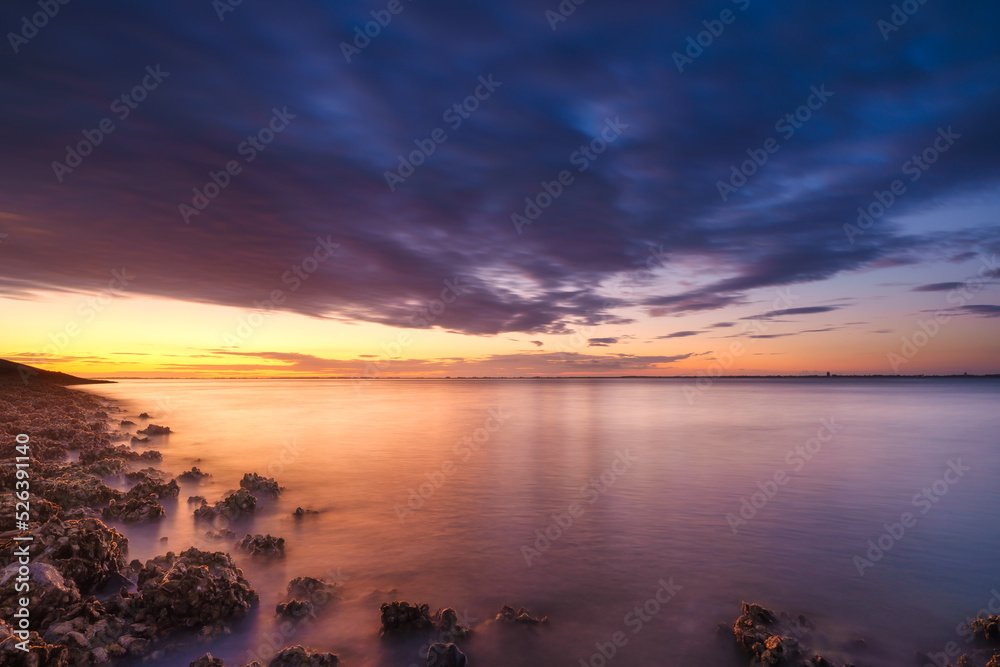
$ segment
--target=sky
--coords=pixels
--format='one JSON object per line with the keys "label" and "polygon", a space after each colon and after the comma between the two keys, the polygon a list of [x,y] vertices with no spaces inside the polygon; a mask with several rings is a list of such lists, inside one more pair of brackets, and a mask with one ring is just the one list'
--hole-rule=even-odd
{"label": "sky", "polygon": [[0,8],[0,135],[0,357],[90,377],[436,376],[1000,373],[1000,127],[1000,6],[993,2],[819,2],[728,0],[697,2],[467,2],[406,0],[288,3],[224,0],[159,3],[10,0]]}

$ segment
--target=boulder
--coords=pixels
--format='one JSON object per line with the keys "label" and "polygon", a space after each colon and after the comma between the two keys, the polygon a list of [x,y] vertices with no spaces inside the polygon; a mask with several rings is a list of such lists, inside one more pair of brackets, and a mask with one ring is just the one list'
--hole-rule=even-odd
{"label": "boulder", "polygon": [[282,489],[273,478],[266,478],[254,473],[246,473],[240,481],[240,487],[254,493],[275,496],[279,495]]}
{"label": "boulder", "polygon": [[464,653],[453,643],[434,643],[428,648],[427,659],[427,667],[468,667],[468,660]]}
{"label": "boulder", "polygon": [[184,472],[177,478],[184,481],[199,481],[212,475],[202,472],[198,467],[194,466],[191,470]]}
{"label": "boulder", "polygon": [[309,600],[302,601],[293,599],[287,602],[279,603],[276,607],[276,613],[280,616],[296,620],[315,617],[315,609],[313,604]]}
{"label": "boulder", "polygon": [[504,605],[495,618],[496,621],[506,624],[536,625],[549,622],[547,617],[538,618],[531,616],[528,610],[523,607],[516,611],[508,605]]}
{"label": "boulder", "polygon": [[65,578],[74,582],[81,593],[85,595],[97,592],[115,576],[120,575],[126,566],[125,556],[129,542],[122,534],[95,518],[63,521],[55,518],[33,531],[35,541],[33,549],[36,555],[33,559],[35,563],[47,563],[55,566]]}
{"label": "boulder", "polygon": [[244,488],[232,493],[223,500],[218,502],[214,506],[210,506],[206,503],[194,511],[194,516],[199,519],[212,521],[219,517],[229,520],[233,520],[252,515],[256,506],[256,498]]}
{"label": "boulder", "polygon": [[269,534],[267,536],[259,534],[254,535],[248,534],[240,541],[234,544],[234,548],[246,551],[252,556],[257,557],[267,557],[272,558],[285,556],[284,547],[285,539],[274,537]]}
{"label": "boulder", "polygon": [[167,435],[171,433],[171,429],[168,427],[158,425],[150,423],[145,429],[138,430],[137,433],[141,435],[154,436]]}

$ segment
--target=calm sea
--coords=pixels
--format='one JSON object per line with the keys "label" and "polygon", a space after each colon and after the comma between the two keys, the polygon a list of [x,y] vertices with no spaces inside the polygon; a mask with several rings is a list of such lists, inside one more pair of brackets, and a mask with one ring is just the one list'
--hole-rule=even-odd
{"label": "calm sea", "polygon": [[[214,476],[199,484],[183,483],[180,501],[165,504],[169,516],[158,524],[118,526],[130,538],[130,557],[142,559],[192,546],[231,551],[261,596],[261,606],[229,636],[206,644],[184,638],[184,649],[157,664],[184,665],[207,650],[234,666],[271,656],[274,646],[301,644],[336,652],[347,665],[422,665],[420,641],[387,644],[378,640],[379,603],[396,598],[453,608],[479,627],[463,646],[473,666],[740,665],[731,643],[716,637],[718,624],[733,624],[743,599],[812,619],[819,629],[813,641],[834,656],[866,665],[912,665],[914,650],[941,652],[949,642],[965,643],[955,627],[969,614],[1000,600],[1000,446],[1000,382],[984,380],[833,380],[719,380],[695,392],[686,380],[380,380],[358,386],[350,380],[130,381],[84,389],[116,400],[133,417],[144,410],[175,432],[153,444],[164,454],[163,468],[176,474],[196,465]],[[277,501],[261,499],[255,518],[232,527],[238,532],[270,533],[287,539],[285,560],[260,562],[203,537],[210,526],[194,523],[187,496],[200,493],[214,503],[248,471],[275,477],[286,489]],[[318,618],[282,633],[273,612],[291,578],[304,575],[330,578],[344,585],[344,599],[321,606]],[[539,628],[480,625],[506,604],[525,607],[551,621]],[[855,638],[865,638],[868,648],[845,652]],[[319,512],[298,519],[291,514],[299,506]]]}

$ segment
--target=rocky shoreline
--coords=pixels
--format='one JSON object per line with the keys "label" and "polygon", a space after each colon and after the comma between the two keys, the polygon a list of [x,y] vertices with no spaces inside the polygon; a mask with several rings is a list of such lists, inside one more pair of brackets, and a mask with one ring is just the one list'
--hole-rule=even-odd
{"label": "rocky shoreline", "polygon": [[[198,480],[211,474],[196,467],[172,479],[154,466],[162,459],[155,449],[136,450],[171,432],[168,425],[151,423],[147,414],[127,419],[109,400],[54,384],[0,377],[0,493],[5,507],[0,524],[0,598],[0,666],[61,667],[113,664],[122,659],[164,659],[176,649],[177,643],[220,635],[260,605],[258,593],[227,552],[189,548],[178,554],[169,551],[146,561],[128,560],[128,539],[104,520],[126,523],[156,521],[167,513],[160,500],[179,497],[178,480]],[[719,633],[751,665],[819,667],[849,666],[838,652],[821,655],[812,647],[819,634],[807,618],[777,615],[759,605],[745,603],[734,626],[720,626]],[[277,481],[248,471],[237,488],[213,503],[196,496],[187,499],[192,519],[216,530],[208,533],[253,558],[283,559],[286,540],[276,536],[248,533],[241,537],[227,526],[232,520],[253,516],[258,497],[276,497],[282,490]],[[458,645],[476,629],[463,626],[453,608],[432,611],[427,604],[394,601],[381,604],[380,628],[371,629],[388,641],[400,636],[428,639],[427,665],[466,666],[470,661]],[[287,594],[272,614],[293,624],[316,617],[328,602],[342,596],[340,584],[300,575],[288,582]],[[30,435],[30,564],[18,565],[19,537],[27,536],[14,523],[16,434]],[[974,620],[967,630],[977,643],[971,652],[947,656],[954,667],[1000,667],[1000,616]],[[266,667],[323,667],[340,664],[336,654],[288,645],[267,660]],[[514,626],[540,626],[549,620],[505,605],[491,622]],[[24,632],[14,625],[24,580],[30,585],[30,632]],[[189,664],[193,667],[224,667],[223,661],[207,654]],[[918,653],[914,659],[939,664],[935,656]],[[124,491],[106,484],[111,477],[129,489]],[[264,667],[256,660],[245,667]],[[296,516],[309,512],[298,507]]]}

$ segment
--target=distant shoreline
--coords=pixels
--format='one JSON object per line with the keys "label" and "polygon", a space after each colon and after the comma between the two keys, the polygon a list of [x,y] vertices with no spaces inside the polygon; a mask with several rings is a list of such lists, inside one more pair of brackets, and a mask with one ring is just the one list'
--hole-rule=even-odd
{"label": "distant shoreline", "polygon": [[125,380],[178,380],[191,381],[196,380],[207,381],[230,380],[350,380],[373,381],[401,380],[440,381],[489,380],[620,380],[624,379],[647,380],[695,380],[709,378],[716,380],[827,380],[850,379],[880,380],[947,379],[1000,379],[1000,374],[966,375],[841,375],[835,374],[830,376],[820,375],[763,375],[711,376],[707,375],[653,376],[630,375],[620,376],[456,376],[452,377],[416,376],[395,376],[373,377],[351,376],[267,376],[245,377],[133,377],[95,378],[92,380],[113,382]]}

